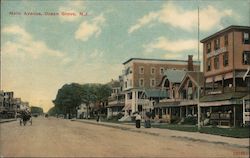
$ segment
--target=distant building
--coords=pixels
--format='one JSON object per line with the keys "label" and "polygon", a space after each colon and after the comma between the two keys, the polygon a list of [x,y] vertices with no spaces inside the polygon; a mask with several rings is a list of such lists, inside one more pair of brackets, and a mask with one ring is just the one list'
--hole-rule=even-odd
{"label": "distant building", "polygon": [[188,60],[172,60],[150,59],[136,58],[132,58],[123,63],[124,67],[123,74],[123,92],[125,95],[125,115],[130,115],[137,111],[142,113],[146,111],[150,111],[153,109],[153,105],[161,99],[166,97],[166,93],[162,92],[161,89],[157,88],[164,75],[164,71],[168,69],[188,71],[187,70],[195,71],[199,71],[200,67],[199,62],[193,60],[191,55]]}
{"label": "distant building", "polygon": [[108,118],[114,116],[119,115],[117,114],[122,113],[122,111],[125,105],[125,96],[122,92],[121,94],[122,86],[122,82],[121,77],[119,81],[113,80],[108,84],[111,86],[112,90],[111,96],[108,99],[108,105],[106,106],[107,110],[107,116]]}
{"label": "distant building", "polygon": [[205,90],[204,95],[201,99],[202,112],[204,113],[208,112],[211,113],[210,119],[214,124],[225,125],[230,125],[234,126],[242,124],[242,98],[249,92],[250,82],[249,77],[244,80],[244,75],[246,74],[250,64],[250,26],[230,26],[205,38],[201,41],[203,44],[203,56],[204,82]]}

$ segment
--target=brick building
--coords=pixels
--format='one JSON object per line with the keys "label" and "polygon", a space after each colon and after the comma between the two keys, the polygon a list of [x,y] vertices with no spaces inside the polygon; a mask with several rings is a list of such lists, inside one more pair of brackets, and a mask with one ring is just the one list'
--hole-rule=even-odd
{"label": "brick building", "polygon": [[124,67],[123,75],[123,92],[125,95],[125,105],[124,109],[126,114],[130,114],[137,111],[141,112],[144,110],[149,111],[147,110],[152,110],[154,104],[161,99],[166,97],[166,92],[161,91],[161,89],[156,87],[158,86],[164,75],[165,70],[170,69],[182,70],[186,71],[186,70],[190,69],[198,71],[200,70],[199,62],[192,60],[192,56],[189,56],[189,60],[172,60],[152,59],[132,58],[123,63]]}
{"label": "brick building", "polygon": [[204,82],[205,90],[204,94],[205,96],[201,98],[201,106],[204,107],[202,113],[208,112],[212,113],[211,118],[215,123],[220,124],[239,125],[242,121],[242,107],[241,98],[245,96],[249,91],[249,82],[248,77],[245,81],[243,78],[247,71],[250,65],[250,26],[230,26],[205,38],[201,41],[203,44],[203,56]]}

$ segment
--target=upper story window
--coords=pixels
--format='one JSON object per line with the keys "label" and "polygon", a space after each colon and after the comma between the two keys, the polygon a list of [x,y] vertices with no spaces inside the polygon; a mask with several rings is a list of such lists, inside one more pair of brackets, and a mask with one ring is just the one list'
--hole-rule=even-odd
{"label": "upper story window", "polygon": [[205,52],[210,53],[211,51],[211,42],[210,42],[206,44],[206,47],[207,51]]}
{"label": "upper story window", "polygon": [[218,38],[214,40],[214,50],[216,50],[220,48],[220,38]]}
{"label": "upper story window", "polygon": [[124,84],[125,88],[129,87],[127,85],[127,81],[125,81],[125,86]]}
{"label": "upper story window", "polygon": [[248,32],[243,32],[243,39],[242,37],[243,41],[244,44],[249,44],[250,43],[249,36],[250,33]]}
{"label": "upper story window", "polygon": [[155,84],[155,79],[150,79],[150,85],[151,87],[155,87],[156,83]]}
{"label": "upper story window", "polygon": [[160,74],[163,75],[164,73],[164,68],[160,68]]}
{"label": "upper story window", "polygon": [[214,59],[214,67],[215,69],[219,69],[219,56],[215,56]]}
{"label": "upper story window", "polygon": [[245,51],[244,50],[243,55],[242,59],[244,60],[242,60],[243,64],[248,65],[250,65],[250,51]]}
{"label": "upper story window", "polygon": [[224,67],[228,66],[228,52],[225,52],[223,55],[223,65]]}
{"label": "upper story window", "polygon": [[139,72],[140,74],[144,74],[144,67],[142,66],[139,67]]}
{"label": "upper story window", "polygon": [[227,46],[228,46],[228,35],[225,35],[224,38],[224,45]]}
{"label": "upper story window", "polygon": [[142,77],[139,81],[139,86],[142,87],[144,86],[144,79]]}
{"label": "upper story window", "polygon": [[132,80],[129,80],[129,86],[132,87]]}
{"label": "upper story window", "polygon": [[151,69],[151,74],[155,74],[155,68],[153,66]]}
{"label": "upper story window", "polygon": [[207,61],[207,71],[210,71],[211,69],[211,61],[210,57]]}

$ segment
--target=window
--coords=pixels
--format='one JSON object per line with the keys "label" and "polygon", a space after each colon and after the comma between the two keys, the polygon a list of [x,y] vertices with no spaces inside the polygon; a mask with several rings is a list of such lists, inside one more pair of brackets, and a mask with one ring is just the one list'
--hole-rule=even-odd
{"label": "window", "polygon": [[224,38],[224,45],[227,46],[228,46],[228,35],[225,35]]}
{"label": "window", "polygon": [[225,52],[223,55],[223,65],[224,67],[228,66],[228,52]]}
{"label": "window", "polygon": [[127,81],[125,81],[125,88],[127,88]]}
{"label": "window", "polygon": [[132,80],[129,80],[129,86],[132,87]]}
{"label": "window", "polygon": [[207,62],[207,71],[210,71],[211,69],[211,59],[208,59]]}
{"label": "window", "polygon": [[248,32],[243,32],[243,39],[242,37],[243,41],[244,44],[249,44],[250,43],[249,36],[250,33]]}
{"label": "window", "polygon": [[250,65],[250,51],[244,51],[243,53],[242,60],[243,64],[248,65]]}
{"label": "window", "polygon": [[144,86],[144,79],[142,77],[139,81],[139,86],[142,87]]}
{"label": "window", "polygon": [[160,68],[160,74],[163,75],[164,73],[164,68]]}
{"label": "window", "polygon": [[212,52],[211,51],[211,42],[210,42],[206,44],[207,52],[208,53]]}
{"label": "window", "polygon": [[218,38],[214,40],[214,50],[216,50],[220,48],[220,39]]}
{"label": "window", "polygon": [[214,67],[215,69],[219,69],[219,56],[215,56],[214,59]]}
{"label": "window", "polygon": [[150,79],[150,85],[151,87],[155,87],[155,86],[156,82],[155,84],[155,79]]}
{"label": "window", "polygon": [[151,69],[151,74],[155,74],[155,68],[153,66]]}
{"label": "window", "polygon": [[139,69],[140,74],[144,74],[144,67],[142,66],[140,66]]}

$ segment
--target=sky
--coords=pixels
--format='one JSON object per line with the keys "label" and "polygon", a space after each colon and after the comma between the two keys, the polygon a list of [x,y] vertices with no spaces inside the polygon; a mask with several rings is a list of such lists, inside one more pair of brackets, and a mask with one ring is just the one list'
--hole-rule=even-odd
{"label": "sky", "polygon": [[[198,6],[199,8],[200,29],[199,39],[202,39],[218,31],[231,25],[237,25],[250,26],[250,0],[174,0],[170,1],[158,0],[137,1],[125,0],[121,1],[109,0],[104,1],[96,0],[92,1],[40,0],[33,0],[29,1],[21,0],[1,0],[1,89],[5,91],[14,91],[14,97],[20,98],[24,101],[28,101],[30,105],[43,107],[44,111],[46,111],[53,106],[52,100],[55,99],[57,92],[64,84],[76,82],[81,84],[88,83],[105,83],[117,78],[122,73],[123,67],[122,63],[131,58],[139,57],[143,58],[166,59],[187,59],[187,54],[192,54],[197,61],[198,43],[200,50],[200,59],[202,62],[202,45],[198,41]],[[51,16],[45,15],[45,12],[50,13],[58,13],[58,15]],[[80,11],[83,15],[79,15]]]}

